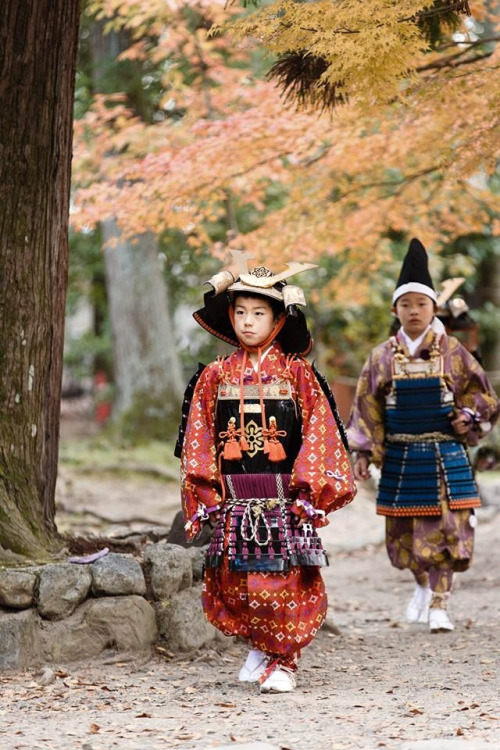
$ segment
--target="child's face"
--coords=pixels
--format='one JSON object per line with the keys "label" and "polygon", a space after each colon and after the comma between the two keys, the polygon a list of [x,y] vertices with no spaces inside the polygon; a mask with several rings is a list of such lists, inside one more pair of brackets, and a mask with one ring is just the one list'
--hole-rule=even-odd
{"label": "child's face", "polygon": [[435,305],[432,299],[426,295],[414,292],[408,292],[400,297],[396,302],[395,308],[395,312],[400,321],[405,333],[413,340],[418,338],[427,328],[432,321],[435,311]]}
{"label": "child's face", "polygon": [[271,304],[264,298],[257,298],[237,296],[234,303],[234,324],[235,332],[239,340],[244,344],[248,346],[258,346],[268,338],[276,324],[276,320],[274,314]]}

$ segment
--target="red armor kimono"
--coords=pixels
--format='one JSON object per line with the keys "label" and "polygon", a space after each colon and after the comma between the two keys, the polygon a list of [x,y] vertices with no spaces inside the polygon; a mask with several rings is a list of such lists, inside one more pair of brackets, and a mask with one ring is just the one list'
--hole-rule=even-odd
{"label": "red armor kimono", "polygon": [[349,458],[329,402],[310,364],[299,355],[285,355],[279,343],[274,342],[261,359],[259,375],[241,347],[226,359],[212,363],[202,373],[194,389],[182,452],[182,501],[188,539],[196,538],[204,520],[216,525],[207,553],[204,577],[203,605],[207,618],[226,635],[239,635],[292,670],[302,647],[310,642],[324,621],[328,602],[319,566],[329,564],[315,529],[328,523],[326,515],[353,500],[355,489]]}

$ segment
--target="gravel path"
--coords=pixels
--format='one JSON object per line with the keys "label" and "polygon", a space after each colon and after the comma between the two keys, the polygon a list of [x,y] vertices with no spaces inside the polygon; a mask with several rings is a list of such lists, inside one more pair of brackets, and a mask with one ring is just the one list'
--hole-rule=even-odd
{"label": "gravel path", "polygon": [[325,573],[331,606],[329,621],[340,629],[340,635],[324,628],[311,646],[304,651],[296,691],[286,695],[260,695],[255,685],[239,684],[235,678],[247,651],[243,643],[232,641],[220,649],[181,657],[159,650],[148,664],[99,662],[62,668],[44,676],[51,683],[41,686],[39,674],[1,674],[0,750],[73,750],[156,750],[180,748],[201,750],[261,742],[283,750],[339,750],[387,748],[391,750],[412,750],[416,741],[437,739],[431,750],[494,748],[500,748],[499,654],[500,648],[500,597],[498,593],[498,573],[500,566],[500,517],[487,508],[477,530],[476,558],[471,570],[460,577],[449,608],[457,627],[452,634],[430,635],[426,626],[408,626],[401,616],[414,587],[408,575],[391,568],[383,547],[375,543],[348,552],[349,522],[359,544],[379,537],[382,529],[361,498],[358,506],[329,527],[326,542],[335,552]]}

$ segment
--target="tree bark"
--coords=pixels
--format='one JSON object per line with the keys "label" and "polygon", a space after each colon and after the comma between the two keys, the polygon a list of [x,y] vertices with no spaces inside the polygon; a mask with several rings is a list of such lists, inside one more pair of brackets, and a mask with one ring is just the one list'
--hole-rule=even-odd
{"label": "tree bark", "polygon": [[31,558],[43,556],[53,541],[56,529],[54,496],[57,473],[60,399],[68,252],[67,240],[74,88],[80,0],[3,0],[0,21],[0,46],[2,61],[0,76],[0,166],[2,177],[0,185],[0,547]]}
{"label": "tree bark", "polygon": [[[494,249],[492,253],[481,263],[479,271],[479,282],[478,287],[480,291],[479,300],[480,305],[490,302],[498,309],[500,306],[500,241],[493,239]],[[487,349],[484,353],[484,364],[486,369],[496,373],[500,372],[500,336],[496,335],[494,337],[490,335],[489,345]],[[499,384],[498,377],[494,377],[494,384],[497,388]]]}
{"label": "tree bark", "polygon": [[183,392],[183,380],[168,306],[167,289],[159,264],[157,242],[152,234],[144,234],[131,241],[124,240],[114,221],[108,220],[101,225],[104,243],[113,238],[116,244],[105,249],[105,263],[109,310],[113,342],[114,371],[118,394],[114,410],[121,430],[129,439],[174,438]]}

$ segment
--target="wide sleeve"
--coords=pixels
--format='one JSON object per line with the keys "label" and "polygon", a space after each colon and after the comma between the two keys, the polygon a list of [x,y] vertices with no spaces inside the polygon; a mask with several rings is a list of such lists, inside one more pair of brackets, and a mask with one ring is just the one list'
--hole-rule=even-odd
{"label": "wide sleeve", "polygon": [[376,351],[370,355],[363,368],[358,381],[353,405],[347,426],[347,432],[350,448],[354,451],[362,451],[368,453],[371,461],[377,465],[381,464],[384,452],[385,430],[385,396],[384,389],[387,384],[387,368],[381,360],[380,353]]}
{"label": "wide sleeve", "polygon": [[181,456],[181,497],[187,540],[193,540],[201,530],[202,522],[209,519],[211,513],[217,513],[221,505],[221,482],[217,462],[216,443],[217,439],[215,414],[218,382],[218,368],[216,364],[207,367],[199,378],[194,391],[189,412]]}
{"label": "wide sleeve", "polygon": [[469,444],[474,445],[489,432],[498,418],[500,407],[499,400],[485,372],[479,363],[457,339],[449,338],[449,371],[450,386],[455,396],[455,407],[470,417],[470,429],[466,437]]}
{"label": "wide sleeve", "polygon": [[295,362],[292,371],[297,403],[302,425],[302,443],[293,467],[290,486],[295,501],[293,510],[300,515],[309,517],[315,526],[325,526],[327,514],[344,506],[354,498],[356,490],[349,457],[343,444],[335,418],[328,401],[309,363],[302,358]]}

